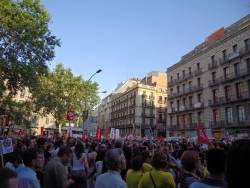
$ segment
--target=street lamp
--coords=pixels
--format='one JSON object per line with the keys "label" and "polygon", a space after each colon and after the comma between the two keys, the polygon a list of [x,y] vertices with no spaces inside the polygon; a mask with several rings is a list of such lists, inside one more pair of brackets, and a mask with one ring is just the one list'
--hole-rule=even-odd
{"label": "street lamp", "polygon": [[[85,107],[85,111],[82,112],[82,116],[83,122],[84,124],[84,119],[85,121],[88,117],[87,102],[85,99],[85,105],[84,103]],[[101,70],[103,69],[99,69],[94,73],[92,74],[88,80],[88,81],[92,81],[90,80],[97,74],[103,71]],[[107,91],[101,91],[103,92],[98,92],[101,93],[107,93]]]}
{"label": "street lamp", "polygon": [[88,80],[89,81],[97,74],[103,71],[101,70],[103,69],[98,69],[95,73],[94,72]]}

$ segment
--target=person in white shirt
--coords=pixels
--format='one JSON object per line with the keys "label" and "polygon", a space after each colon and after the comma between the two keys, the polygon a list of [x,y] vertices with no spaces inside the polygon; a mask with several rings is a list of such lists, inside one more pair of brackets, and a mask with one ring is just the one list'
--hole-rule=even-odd
{"label": "person in white shirt", "polygon": [[108,170],[109,171],[99,176],[98,177],[96,181],[95,188],[127,188],[127,184],[126,183],[122,178],[120,174],[122,170],[126,169],[126,162],[125,157],[121,149],[112,149],[108,151],[107,152],[105,158],[105,165],[106,163]]}

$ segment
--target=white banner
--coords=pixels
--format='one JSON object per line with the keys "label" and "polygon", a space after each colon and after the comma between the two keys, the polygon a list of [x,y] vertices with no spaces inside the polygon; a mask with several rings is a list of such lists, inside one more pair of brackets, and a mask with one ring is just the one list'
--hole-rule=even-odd
{"label": "white banner", "polygon": [[12,138],[11,140],[11,138],[7,138],[7,139],[0,140],[0,153],[1,155],[13,152]]}
{"label": "white banner", "polygon": [[120,138],[119,129],[115,129],[115,139],[116,139]]}
{"label": "white banner", "polygon": [[115,139],[115,128],[111,128],[110,133],[110,137],[111,139]]}

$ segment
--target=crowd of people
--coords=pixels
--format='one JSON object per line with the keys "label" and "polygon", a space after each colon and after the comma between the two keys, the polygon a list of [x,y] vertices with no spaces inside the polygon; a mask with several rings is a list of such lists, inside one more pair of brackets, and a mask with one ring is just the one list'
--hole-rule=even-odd
{"label": "crowd of people", "polygon": [[109,139],[96,140],[91,138],[85,140],[73,138],[64,139],[58,136],[50,137],[31,137],[33,136],[20,139],[13,139],[14,152],[4,155],[4,168],[0,168],[0,188],[228,188],[241,188],[250,186],[249,180],[250,158],[250,139],[235,140],[231,145],[215,141],[212,146],[205,147],[199,144],[190,142],[186,140],[172,141],[147,140],[139,139],[119,139],[115,140]]}

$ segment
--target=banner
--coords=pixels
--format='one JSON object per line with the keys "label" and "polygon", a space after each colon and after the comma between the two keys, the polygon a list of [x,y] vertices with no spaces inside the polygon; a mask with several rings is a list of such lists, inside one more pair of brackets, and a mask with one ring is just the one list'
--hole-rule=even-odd
{"label": "banner", "polygon": [[204,129],[200,126],[198,126],[196,130],[197,132],[197,140],[199,144],[206,144],[210,145],[211,143],[208,138],[204,131]]}
{"label": "banner", "polygon": [[2,155],[13,152],[12,138],[11,140],[11,138],[7,138],[7,139],[0,140],[0,155]]}
{"label": "banner", "polygon": [[87,140],[88,138],[88,137],[87,133],[83,133],[82,138],[83,140]]}
{"label": "banner", "polygon": [[45,128],[43,127],[41,127],[41,136],[45,136]]}
{"label": "banner", "polygon": [[119,139],[120,137],[119,129],[115,129],[115,139]]}
{"label": "banner", "polygon": [[102,139],[101,138],[101,128],[97,128],[96,133],[95,139],[98,140]]}
{"label": "banner", "polygon": [[151,129],[145,129],[145,133],[146,139],[152,140],[152,136],[153,138],[152,133]]}
{"label": "banner", "polygon": [[110,134],[110,138],[113,139],[115,139],[115,128],[111,128]]}

